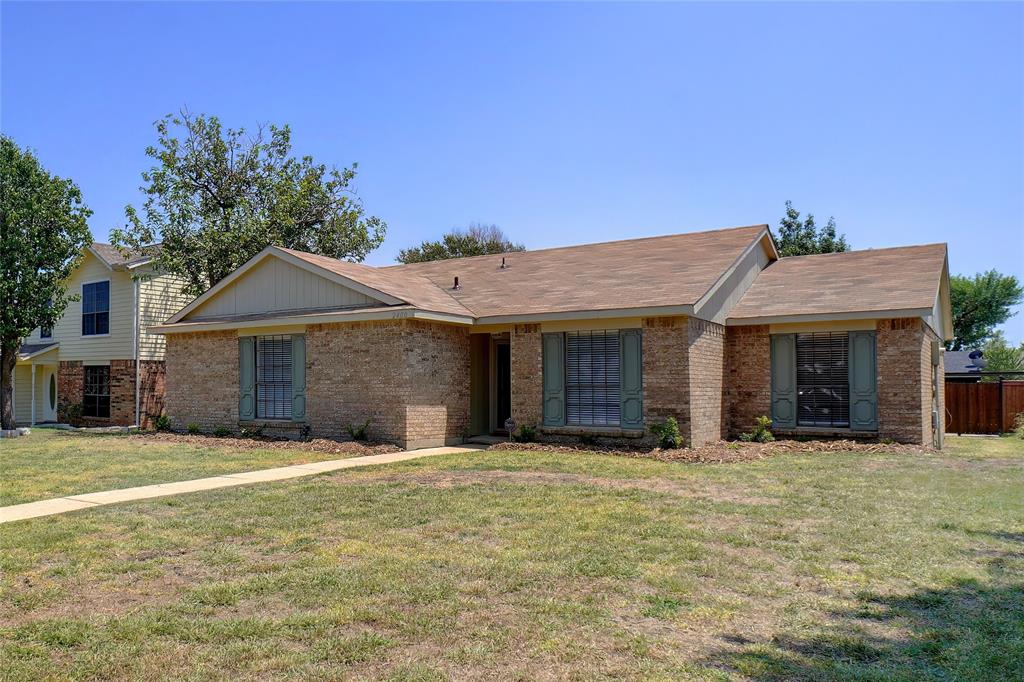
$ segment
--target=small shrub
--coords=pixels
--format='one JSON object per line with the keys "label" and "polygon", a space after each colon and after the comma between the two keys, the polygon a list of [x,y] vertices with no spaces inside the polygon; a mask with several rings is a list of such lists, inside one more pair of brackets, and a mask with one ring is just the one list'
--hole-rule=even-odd
{"label": "small shrub", "polygon": [[231,435],[231,431],[228,427],[220,426],[214,429],[213,433],[214,437],[223,438],[227,437]]}
{"label": "small shrub", "polygon": [[765,443],[774,441],[775,439],[770,429],[771,425],[771,419],[766,416],[758,416],[753,431],[740,434],[739,440],[745,442],[752,442]]}
{"label": "small shrub", "polygon": [[513,434],[513,440],[516,442],[525,443],[536,442],[536,431],[535,427],[528,425],[521,425]]}
{"label": "small shrub", "polygon": [[1024,439],[1024,413],[1019,413],[1015,419],[1015,425],[1014,432],[1019,439]]}
{"label": "small shrub", "polygon": [[262,437],[264,428],[263,424],[258,426],[253,426],[241,427],[240,432],[241,436],[245,438],[258,438]]}
{"label": "small shrub", "polygon": [[188,433],[192,435],[197,435],[201,433],[201,429],[199,424],[195,423],[189,423],[186,428]]}
{"label": "small shrub", "polygon": [[154,420],[153,424],[156,431],[169,431],[171,428],[171,423],[169,417],[166,415],[160,415]]}
{"label": "small shrub", "polygon": [[364,441],[368,440],[367,431],[368,427],[371,422],[371,419],[367,419],[362,425],[346,425],[345,430],[354,441]]}
{"label": "small shrub", "polygon": [[663,424],[655,424],[650,427],[651,432],[658,438],[658,444],[661,449],[677,449],[682,447],[683,441],[679,428],[678,421],[670,415]]}
{"label": "small shrub", "polygon": [[79,403],[71,404],[63,408],[64,420],[70,424],[74,425],[81,421],[82,416],[83,405]]}
{"label": "small shrub", "polygon": [[584,446],[591,447],[597,445],[597,437],[591,434],[584,434],[579,437],[580,444]]}

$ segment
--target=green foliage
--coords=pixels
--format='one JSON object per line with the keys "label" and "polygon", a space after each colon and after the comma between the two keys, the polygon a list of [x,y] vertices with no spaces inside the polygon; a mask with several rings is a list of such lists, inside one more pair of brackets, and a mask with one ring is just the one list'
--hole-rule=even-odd
{"label": "green foliage", "polygon": [[978,347],[991,336],[996,326],[1005,322],[1014,314],[1010,309],[1024,301],[1024,288],[1015,276],[1002,274],[993,269],[970,277],[955,275],[950,277],[950,295],[953,320],[953,340],[947,343],[948,350],[971,350]]}
{"label": "green foliage", "polygon": [[70,404],[62,409],[62,418],[70,424],[75,425],[80,422],[82,417],[83,407],[82,403],[77,403],[73,404]]}
{"label": "green foliage", "polygon": [[[984,358],[987,362],[985,372],[1024,372],[1024,342],[1015,347],[1010,345],[1001,330],[996,330],[988,339],[982,348]],[[996,381],[1000,379],[998,375],[983,376],[983,381]]]}
{"label": "green foliage", "polygon": [[677,449],[683,446],[683,440],[676,417],[669,416],[663,424],[654,424],[650,426],[650,430],[658,439],[660,448],[665,449]]}
{"label": "green foliage", "polygon": [[465,230],[454,230],[444,235],[440,241],[424,241],[420,246],[401,250],[397,259],[401,263],[415,263],[463,257],[526,251],[525,245],[510,241],[498,226],[473,223]]}
{"label": "green foliage", "polygon": [[1014,432],[1020,439],[1024,440],[1024,413],[1021,413],[1016,416],[1015,421],[1015,425]]}
{"label": "green foliage", "polygon": [[192,435],[197,435],[201,433],[201,428],[199,424],[195,423],[189,423],[186,428],[188,433]]}
{"label": "green foliage", "polygon": [[219,426],[214,429],[213,433],[214,437],[223,438],[230,436],[232,432],[228,427],[223,426]]}
{"label": "green foliage", "polygon": [[579,437],[580,444],[584,446],[591,447],[597,444],[597,437],[591,434],[584,434]]}
{"label": "green foliage", "polygon": [[49,174],[30,150],[21,148],[8,136],[0,134],[0,422],[5,430],[14,427],[13,401],[11,377],[22,340],[38,327],[52,327],[62,315],[71,296],[66,292],[65,281],[78,263],[83,249],[92,242],[87,222],[91,212],[83,203],[80,190],[72,181]]}
{"label": "green foliage", "polygon": [[764,415],[757,417],[753,431],[741,434],[738,439],[745,442],[754,442],[765,443],[774,441],[775,437],[771,431],[771,419]]}
{"label": "green foliage", "polygon": [[145,152],[156,163],[142,175],[146,199],[140,212],[130,205],[126,207],[127,226],[110,232],[113,243],[123,249],[138,249],[159,240],[162,244],[156,265],[185,279],[184,292],[198,296],[271,244],[359,262],[383,241],[387,225],[379,218],[365,216],[363,206],[351,187],[358,164],[341,169],[314,163],[310,156],[292,157],[289,126],[271,126],[249,133],[242,129],[222,129],[219,118],[185,113],[167,116],[156,123],[158,141]]}
{"label": "green foliage", "polygon": [[262,438],[265,426],[261,424],[257,426],[246,426],[240,428],[240,435],[245,438]]}
{"label": "green foliage", "polygon": [[373,419],[368,419],[360,425],[346,425],[345,430],[352,439],[356,441],[364,441],[368,440],[368,427],[372,420]]}
{"label": "green foliage", "polygon": [[799,211],[794,209],[791,201],[786,201],[786,215],[780,221],[775,243],[781,257],[843,252],[848,251],[849,247],[845,239],[845,235],[838,235],[834,218],[830,217],[826,225],[820,228],[816,225],[813,214],[807,214],[806,218],[801,220]]}
{"label": "green foliage", "polygon": [[522,425],[512,434],[514,442],[526,443],[535,442],[537,438],[536,427],[529,425]]}
{"label": "green foliage", "polygon": [[170,431],[171,425],[170,418],[166,415],[159,415],[154,421],[154,428],[158,431]]}

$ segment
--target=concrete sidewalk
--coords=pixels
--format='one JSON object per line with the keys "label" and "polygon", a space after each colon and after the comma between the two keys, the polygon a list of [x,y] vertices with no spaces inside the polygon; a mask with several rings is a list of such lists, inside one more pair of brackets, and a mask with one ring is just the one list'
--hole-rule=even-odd
{"label": "concrete sidewalk", "polygon": [[123,502],[264,482],[283,480],[343,469],[393,463],[439,455],[477,452],[486,449],[486,446],[468,446],[428,448],[414,451],[390,453],[265,469],[178,482],[166,483],[62,497],[15,505],[0,507],[0,523],[46,516]]}

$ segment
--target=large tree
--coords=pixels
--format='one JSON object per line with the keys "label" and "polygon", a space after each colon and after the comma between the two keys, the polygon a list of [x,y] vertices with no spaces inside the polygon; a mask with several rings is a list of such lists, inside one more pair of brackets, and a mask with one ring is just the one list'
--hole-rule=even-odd
{"label": "large tree", "polygon": [[156,123],[158,142],[145,151],[156,163],[142,175],[146,199],[140,212],[130,205],[126,207],[127,226],[111,232],[113,243],[123,249],[138,249],[157,241],[163,242],[156,265],[185,279],[184,292],[198,296],[270,244],[359,262],[385,239],[386,224],[380,218],[366,216],[362,203],[351,188],[358,164],[342,169],[315,163],[310,156],[292,157],[289,126],[270,125],[251,134],[242,129],[223,129],[217,117],[183,113],[167,116]]}
{"label": "large tree", "polygon": [[837,234],[835,219],[831,216],[824,227],[817,227],[813,214],[808,213],[806,218],[801,219],[801,214],[793,206],[791,201],[785,201],[785,216],[780,220],[776,242],[781,257],[841,252],[849,251],[849,246],[845,239],[845,235]]}
{"label": "large tree", "polygon": [[466,229],[456,229],[444,234],[440,241],[425,241],[419,246],[401,250],[397,258],[400,263],[416,263],[462,257],[525,251],[526,247],[522,244],[512,242],[498,226],[473,223]]}
{"label": "large tree", "polygon": [[53,326],[63,313],[69,299],[64,285],[84,249],[92,240],[86,220],[92,212],[84,206],[79,188],[70,180],[53,176],[45,170],[31,151],[22,149],[9,137],[0,135],[0,304],[0,421],[4,429],[14,429],[12,382],[18,351],[23,340],[34,328]]}
{"label": "large tree", "polygon": [[[1002,331],[996,329],[986,341],[983,347],[983,356],[986,361],[985,372],[1024,372],[1024,341],[1015,347],[1009,344]],[[983,380],[998,380],[998,375],[989,375]]]}
{"label": "large tree", "polygon": [[950,294],[953,319],[953,340],[946,344],[949,350],[971,350],[979,347],[992,335],[996,326],[1005,322],[1014,314],[1011,309],[1024,301],[1024,289],[1016,277],[991,270],[969,277],[956,274],[950,278]]}

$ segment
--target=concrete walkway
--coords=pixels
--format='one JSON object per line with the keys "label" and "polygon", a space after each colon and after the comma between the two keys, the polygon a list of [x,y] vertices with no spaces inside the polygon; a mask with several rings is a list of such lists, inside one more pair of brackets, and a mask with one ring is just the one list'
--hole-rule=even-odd
{"label": "concrete walkway", "polygon": [[68,496],[15,505],[0,507],[0,523],[46,516],[123,502],[257,483],[289,479],[343,469],[393,463],[439,455],[475,452],[483,450],[486,446],[439,447],[287,466],[178,482],[166,483]]}

